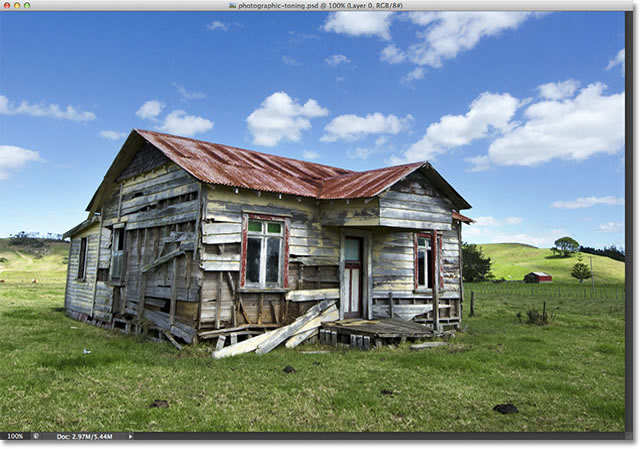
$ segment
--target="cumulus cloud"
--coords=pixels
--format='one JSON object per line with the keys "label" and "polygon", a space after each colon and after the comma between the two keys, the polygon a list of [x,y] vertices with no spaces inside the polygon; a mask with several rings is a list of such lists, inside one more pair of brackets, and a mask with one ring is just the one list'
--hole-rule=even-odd
{"label": "cumulus cloud", "polygon": [[451,149],[469,144],[474,140],[487,137],[492,129],[500,131],[505,131],[512,127],[511,119],[515,113],[519,103],[517,99],[508,94],[499,94],[484,92],[477,97],[471,104],[467,113],[463,115],[445,115],[439,121],[428,126],[425,135],[417,142],[410,146],[401,158],[394,158],[396,163],[418,161],[432,158]]}
{"label": "cumulus cloud", "polygon": [[310,160],[314,160],[319,158],[320,156],[321,155],[317,152],[310,150],[304,150],[302,154],[304,159]]}
{"label": "cumulus cloud", "polygon": [[508,217],[505,219],[505,223],[511,225],[520,224],[524,221],[523,220],[521,217],[517,217],[513,216],[512,217]]}
{"label": "cumulus cloud", "polygon": [[147,101],[137,110],[136,115],[144,119],[154,119],[161,113],[164,108],[164,104],[156,99]]}
{"label": "cumulus cloud", "polygon": [[555,201],[550,207],[557,208],[572,209],[587,208],[599,205],[624,205],[624,198],[611,196],[598,197],[593,196],[589,197],[581,197],[571,201]]}
{"label": "cumulus cloud", "polygon": [[476,225],[481,226],[497,226],[501,224],[498,220],[491,216],[482,216],[480,217],[476,217],[474,218],[475,222]]}
{"label": "cumulus cloud", "polygon": [[524,122],[507,130],[503,135],[492,142],[487,153],[490,164],[505,166],[536,166],[555,159],[582,161],[596,154],[616,154],[624,145],[624,93],[605,95],[605,84],[595,83],[584,88],[573,98],[543,101],[529,105],[524,112]]}
{"label": "cumulus cloud", "polygon": [[188,115],[184,110],[174,110],[166,116],[162,124],[159,129],[168,133],[189,137],[199,133],[205,132],[213,128],[214,124],[213,122],[205,118],[193,115]]}
{"label": "cumulus cloud", "polygon": [[328,115],[329,111],[325,108],[321,107],[316,100],[310,99],[302,106],[285,92],[275,92],[264,100],[260,106],[248,116],[246,120],[250,132],[253,136],[253,144],[265,146],[275,146],[282,140],[297,142],[301,139],[301,132],[311,128],[310,119]]}
{"label": "cumulus cloud", "polygon": [[397,64],[405,61],[407,57],[406,53],[401,50],[392,43],[384,48],[381,52],[380,59],[385,62],[392,64]]}
{"label": "cumulus cloud", "polygon": [[571,79],[561,82],[556,83],[552,82],[541,85],[537,88],[541,97],[551,100],[560,100],[569,97],[573,96],[574,93],[579,86],[579,82]]}
{"label": "cumulus cloud", "polygon": [[358,147],[355,149],[351,149],[347,151],[347,155],[349,159],[357,159],[364,160],[368,159],[371,155],[375,153],[376,151],[368,148]]}
{"label": "cumulus cloud", "polygon": [[449,11],[447,12],[415,12],[409,13],[404,17],[422,28],[417,34],[420,40],[410,46],[406,52],[406,58],[415,64],[422,66],[441,67],[444,60],[453,59],[461,52],[474,48],[482,38],[499,35],[502,31],[516,28],[535,13],[527,12],[494,11],[476,12]]}
{"label": "cumulus cloud", "polygon": [[17,146],[7,145],[0,145],[0,181],[8,178],[11,171],[17,169],[30,162],[44,162],[37,151],[25,149]]}
{"label": "cumulus cloud", "polygon": [[96,116],[94,113],[86,111],[79,111],[70,104],[63,108],[56,104],[32,104],[22,100],[18,105],[11,103],[7,97],[0,95],[0,114],[5,115],[26,115],[34,117],[46,117],[81,122],[94,120]]}
{"label": "cumulus cloud", "polygon": [[611,221],[613,222],[609,222],[602,224],[599,225],[598,230],[602,232],[618,232],[622,230],[623,230],[624,226],[622,222],[615,222]]}
{"label": "cumulus cloud", "polygon": [[619,50],[615,57],[609,61],[608,65],[606,66],[606,70],[609,70],[619,65],[620,65],[621,69],[621,74],[624,75],[625,59],[625,50],[624,48],[620,50]]}
{"label": "cumulus cloud", "polygon": [[111,140],[119,140],[127,136],[127,132],[122,132],[111,130],[101,130],[99,133],[100,137],[102,137]]}
{"label": "cumulus cloud", "polygon": [[392,12],[368,12],[370,11],[347,12],[342,11],[330,13],[323,26],[323,31],[332,32],[354,36],[376,36],[388,41],[391,37],[389,29],[392,16]]}
{"label": "cumulus cloud", "polygon": [[340,54],[336,54],[325,59],[326,64],[327,64],[334,67],[342,63],[347,64],[351,62],[349,58],[348,58],[344,55]]}
{"label": "cumulus cloud", "polygon": [[325,134],[319,139],[324,142],[332,142],[339,140],[353,141],[361,138],[369,134],[397,134],[409,128],[414,118],[409,114],[403,118],[392,115],[385,116],[377,112],[372,114],[368,114],[364,117],[350,114],[338,116],[325,126]]}
{"label": "cumulus cloud", "polygon": [[177,90],[181,96],[183,100],[187,100],[202,99],[206,97],[205,93],[201,91],[189,91],[182,86],[182,85],[176,83],[172,83]]}

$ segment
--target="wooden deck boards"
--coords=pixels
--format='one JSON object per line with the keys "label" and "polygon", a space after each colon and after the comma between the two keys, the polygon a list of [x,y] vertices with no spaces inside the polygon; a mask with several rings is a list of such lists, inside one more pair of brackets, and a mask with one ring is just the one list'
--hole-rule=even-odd
{"label": "wooden deck boards", "polygon": [[425,338],[432,337],[433,333],[431,329],[425,326],[410,321],[388,318],[383,319],[369,320],[363,320],[357,319],[336,321],[323,323],[322,327],[328,330],[335,331],[340,334],[352,335],[350,334],[363,335],[380,338]]}

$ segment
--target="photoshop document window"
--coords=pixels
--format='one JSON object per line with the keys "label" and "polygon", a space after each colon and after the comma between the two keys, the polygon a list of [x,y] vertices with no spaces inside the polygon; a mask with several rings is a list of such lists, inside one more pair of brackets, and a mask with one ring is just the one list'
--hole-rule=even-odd
{"label": "photoshop document window", "polygon": [[632,378],[633,3],[624,1],[596,2],[378,2],[167,0],[21,0],[4,2],[0,11],[0,354],[0,438],[4,440],[300,440],[633,439]]}

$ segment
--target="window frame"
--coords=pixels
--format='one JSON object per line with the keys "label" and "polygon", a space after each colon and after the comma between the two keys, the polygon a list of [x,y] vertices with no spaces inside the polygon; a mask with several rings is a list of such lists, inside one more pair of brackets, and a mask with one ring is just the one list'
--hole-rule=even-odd
{"label": "window frame", "polygon": [[[111,260],[109,274],[109,281],[114,284],[121,284],[124,282],[123,277],[125,270],[124,266],[125,262],[126,240],[126,230],[124,225],[114,225],[111,238]],[[114,259],[116,256],[120,257],[120,271],[117,277],[114,277]],[[122,245],[122,250],[117,248]]]}
{"label": "window frame", "polygon": [[[438,291],[444,290],[444,280],[442,260],[443,244],[443,233],[435,230],[431,231],[414,233],[414,290],[417,292],[433,292],[434,285],[438,285]],[[425,275],[426,285],[419,285],[419,279],[418,258],[420,247],[419,249],[418,241],[423,238],[430,240],[431,244],[431,262],[432,270],[427,269],[428,264],[425,264]],[[436,256],[438,259],[438,273],[434,273],[432,277],[431,272],[436,264]],[[432,283],[432,287],[428,287],[430,278],[438,279],[437,284]],[[426,250],[425,259],[428,254],[428,250]]]}
{"label": "window frame", "polygon": [[80,242],[80,249],[78,259],[78,270],[76,280],[81,281],[86,281],[86,271],[88,260],[88,236],[86,237],[81,237]]}
{"label": "window frame", "polygon": [[[288,217],[256,213],[243,213],[242,225],[241,260],[240,288],[244,290],[273,291],[281,291],[288,288],[289,252],[289,225],[290,221]],[[276,238],[280,239],[280,255],[278,263],[278,283],[269,283],[266,281],[267,271],[267,257],[265,256],[267,249],[267,243],[270,237],[268,230],[268,222],[281,224],[282,228],[280,234],[272,234],[271,239]],[[259,279],[258,283],[251,283],[247,282],[247,262],[248,240],[250,237],[259,238],[261,242],[260,246]],[[264,224],[260,232],[254,231],[249,231],[248,226],[250,221],[256,220]]]}

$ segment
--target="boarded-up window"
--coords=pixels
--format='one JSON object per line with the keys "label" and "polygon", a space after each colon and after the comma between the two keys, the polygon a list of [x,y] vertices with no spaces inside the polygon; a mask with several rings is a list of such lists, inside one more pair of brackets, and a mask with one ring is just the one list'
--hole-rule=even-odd
{"label": "boarded-up window", "polygon": [[112,250],[111,267],[111,280],[120,280],[122,276],[123,267],[124,259],[124,249],[125,231],[123,227],[114,229],[113,234]]}
{"label": "boarded-up window", "polygon": [[245,221],[243,236],[242,287],[274,288],[286,286],[287,259],[286,254],[288,229],[284,218],[271,216],[249,214],[244,217]]}
{"label": "boarded-up window", "polygon": [[79,261],[78,268],[78,273],[77,278],[84,281],[86,274],[86,269],[88,250],[87,237],[82,237],[80,243]]}

